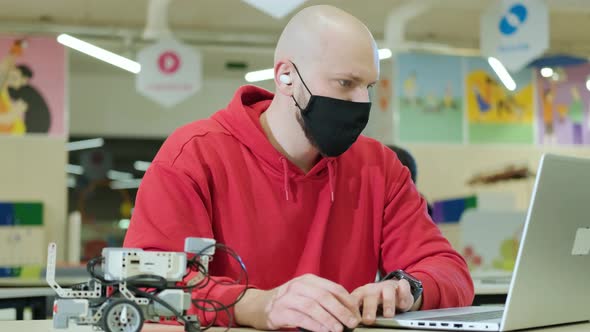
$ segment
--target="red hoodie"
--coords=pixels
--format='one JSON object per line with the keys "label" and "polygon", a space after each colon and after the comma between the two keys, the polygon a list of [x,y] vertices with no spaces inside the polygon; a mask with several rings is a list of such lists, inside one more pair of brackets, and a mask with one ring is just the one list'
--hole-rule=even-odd
{"label": "red hoodie", "polygon": [[[123,246],[157,250],[182,251],[185,237],[210,237],[234,249],[241,257],[247,269],[250,284],[261,289],[272,289],[295,277],[309,273],[337,282],[349,291],[374,281],[378,270],[383,274],[398,269],[402,269],[420,279],[424,284],[423,309],[470,305],[474,297],[473,285],[465,262],[453,249],[427,214],[426,204],[414,186],[407,168],[403,167],[391,150],[375,140],[360,136],[348,151],[336,158],[323,158],[306,175],[274,148],[265,136],[258,118],[269,106],[273,96],[270,92],[253,86],[244,86],[239,89],[226,109],[219,111],[209,119],[196,121],[177,130],[166,140],[144,177],[138,192],[132,220]],[[228,304],[235,300],[244,286],[210,283],[203,289],[193,291],[193,298],[209,298]],[[219,276],[216,280],[236,280],[240,273],[239,265],[219,251],[210,265],[210,275]],[[213,313],[205,314],[193,308],[205,323],[215,318]],[[228,325],[228,316],[220,311],[216,324]]]}

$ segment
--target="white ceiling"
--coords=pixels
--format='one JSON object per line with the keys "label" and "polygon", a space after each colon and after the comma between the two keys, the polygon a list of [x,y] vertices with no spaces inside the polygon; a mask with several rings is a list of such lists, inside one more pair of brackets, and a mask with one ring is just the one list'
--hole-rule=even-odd
{"label": "white ceiling", "polygon": [[[174,33],[183,40],[203,48],[205,63],[205,75],[220,77],[243,77],[243,71],[229,71],[224,68],[227,61],[244,61],[252,70],[271,66],[273,45],[289,17],[280,20],[276,20],[239,0],[172,0],[169,9],[169,22]],[[145,44],[141,37],[146,20],[148,0],[0,0],[0,31],[19,33],[53,33],[66,32],[85,38],[111,50],[133,56],[134,52]],[[304,5],[329,4],[339,7],[353,14],[366,23],[378,40],[382,40],[385,21],[389,13],[406,2],[433,1],[436,5],[407,24],[406,39],[411,41],[441,43],[456,47],[479,48],[479,20],[481,13],[493,0],[328,0],[320,1],[310,0]],[[550,21],[551,44],[550,53],[568,53],[590,57],[590,0],[547,0],[551,10]],[[71,53],[72,69],[104,72],[109,67],[82,55]],[[125,37],[134,43],[125,45]]]}

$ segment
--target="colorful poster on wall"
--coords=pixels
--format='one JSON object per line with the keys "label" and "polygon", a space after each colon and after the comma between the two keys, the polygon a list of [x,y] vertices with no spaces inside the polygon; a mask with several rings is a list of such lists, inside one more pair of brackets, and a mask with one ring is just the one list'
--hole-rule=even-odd
{"label": "colorful poster on wall", "polygon": [[369,121],[363,133],[365,135],[373,138],[385,144],[393,144],[393,97],[392,99],[393,91],[391,77],[391,70],[387,71],[383,71],[383,63],[382,66],[382,71],[378,82],[370,91],[370,97],[372,102],[372,106]]}
{"label": "colorful poster on wall", "polygon": [[590,64],[581,64],[583,65],[570,66],[556,69],[552,77],[545,78],[537,74],[538,100],[538,121],[539,125],[538,140],[539,144],[551,145],[555,144],[574,145],[590,144],[590,117],[587,110],[590,105],[590,92],[586,87],[586,82],[590,74]]}
{"label": "colorful poster on wall", "polygon": [[468,137],[470,143],[529,144],[533,144],[534,134],[533,117],[534,111],[533,88],[533,75],[530,69],[526,69],[511,75],[516,83],[516,90],[512,92],[506,89],[486,60],[482,58],[465,58],[465,92],[468,120]]}
{"label": "colorful poster on wall", "polygon": [[66,51],[53,37],[31,37],[19,38],[7,36],[0,36],[0,135],[46,135],[60,137],[67,137],[66,124],[67,117],[66,102]]}
{"label": "colorful poster on wall", "polygon": [[409,53],[397,55],[396,68],[395,94],[397,109],[396,129],[398,140],[405,143],[463,143],[463,86],[461,73],[462,67],[462,59],[458,57],[424,54]]}

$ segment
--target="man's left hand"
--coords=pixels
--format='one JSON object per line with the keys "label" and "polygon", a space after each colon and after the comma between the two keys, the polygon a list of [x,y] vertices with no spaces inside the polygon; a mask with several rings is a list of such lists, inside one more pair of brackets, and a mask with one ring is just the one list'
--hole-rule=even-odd
{"label": "man's left hand", "polygon": [[374,324],[379,305],[381,305],[383,310],[383,316],[390,318],[394,316],[396,311],[400,312],[404,312],[419,308],[421,301],[421,296],[414,304],[414,299],[411,292],[411,288],[407,280],[389,280],[368,284],[355,289],[351,294],[357,301],[359,306],[362,306],[362,324],[367,325]]}

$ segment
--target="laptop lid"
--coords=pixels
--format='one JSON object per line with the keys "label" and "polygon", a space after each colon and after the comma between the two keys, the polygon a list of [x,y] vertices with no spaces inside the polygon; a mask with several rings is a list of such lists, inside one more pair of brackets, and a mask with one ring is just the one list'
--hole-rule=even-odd
{"label": "laptop lid", "polygon": [[584,159],[546,154],[541,159],[518,251],[514,272],[500,324],[495,324],[490,321],[472,322],[467,324],[450,316],[497,310],[500,308],[472,307],[434,310],[401,314],[392,319],[378,317],[376,325],[381,326],[434,329],[485,331],[496,330],[505,331],[585,321],[590,319],[588,308],[590,295],[590,159]]}
{"label": "laptop lid", "polygon": [[588,308],[590,303],[590,159],[585,159],[545,154],[541,160],[517,257],[516,264],[508,295],[504,314],[501,325],[501,331],[504,331],[590,320]]}

